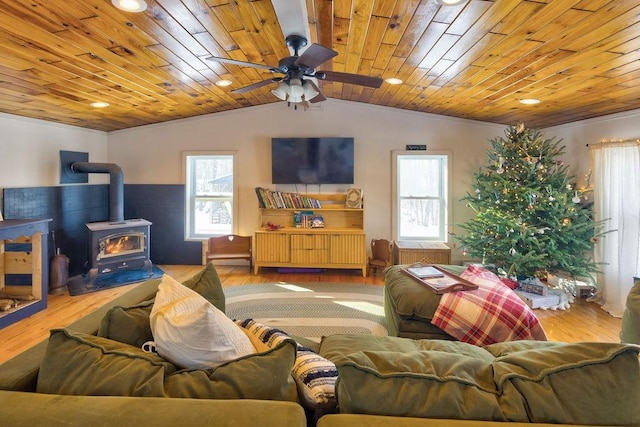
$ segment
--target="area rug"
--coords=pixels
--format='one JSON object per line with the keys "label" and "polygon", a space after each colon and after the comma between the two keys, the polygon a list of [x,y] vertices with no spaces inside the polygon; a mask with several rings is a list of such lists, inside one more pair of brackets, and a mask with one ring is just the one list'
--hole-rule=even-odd
{"label": "area rug", "polygon": [[159,278],[165,273],[154,264],[151,269],[134,269],[114,272],[97,275],[94,268],[88,273],[76,276],[70,278],[67,284],[68,291],[71,296],[75,296],[89,293],[142,281],[154,278]]}
{"label": "area rug", "polygon": [[281,329],[290,335],[304,337],[319,342],[323,336],[338,334],[368,334],[384,336],[388,335],[384,315],[383,290],[381,286],[341,283],[316,283],[294,284],[281,282],[268,284],[249,284],[224,288],[226,303],[226,315],[232,319],[253,319],[260,323]]}

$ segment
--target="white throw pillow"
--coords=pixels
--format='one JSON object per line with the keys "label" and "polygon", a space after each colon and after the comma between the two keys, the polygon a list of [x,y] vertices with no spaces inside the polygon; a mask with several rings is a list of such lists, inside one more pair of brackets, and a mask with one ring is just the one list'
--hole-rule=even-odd
{"label": "white throw pillow", "polygon": [[203,369],[214,368],[220,364],[257,352],[243,330],[212,304],[200,295],[165,274],[160,284],[150,316],[151,329],[159,355],[178,366],[191,369]]}

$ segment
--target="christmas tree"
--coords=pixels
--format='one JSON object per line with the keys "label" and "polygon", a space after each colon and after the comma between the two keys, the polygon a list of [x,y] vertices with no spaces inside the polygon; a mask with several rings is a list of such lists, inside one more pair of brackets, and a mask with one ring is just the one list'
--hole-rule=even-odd
{"label": "christmas tree", "polygon": [[567,275],[573,278],[589,276],[598,271],[598,267],[591,257],[592,248],[601,227],[593,220],[589,206],[585,203],[587,199],[585,188],[579,188],[568,173],[568,167],[557,157],[564,153],[564,148],[555,138],[547,139],[537,130],[527,128],[522,124],[510,127],[505,131],[506,139],[500,137],[490,141],[491,149],[488,153],[488,164],[474,174],[475,190],[463,198],[476,213],[474,218],[460,226],[467,233],[455,236],[463,244],[463,253],[482,260],[483,264],[493,264],[509,276],[546,277],[547,273]]}

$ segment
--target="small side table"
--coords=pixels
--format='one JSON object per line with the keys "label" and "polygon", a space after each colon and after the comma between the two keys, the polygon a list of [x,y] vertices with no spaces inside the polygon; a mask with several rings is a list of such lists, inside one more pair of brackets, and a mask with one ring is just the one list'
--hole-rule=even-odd
{"label": "small side table", "polygon": [[426,242],[404,241],[394,241],[394,264],[409,264],[419,262],[434,264],[451,264],[451,251],[449,247],[443,243],[439,242]]}

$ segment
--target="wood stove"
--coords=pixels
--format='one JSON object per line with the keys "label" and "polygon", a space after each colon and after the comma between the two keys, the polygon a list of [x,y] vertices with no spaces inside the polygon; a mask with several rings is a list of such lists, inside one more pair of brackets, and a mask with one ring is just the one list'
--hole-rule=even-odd
{"label": "wood stove", "polygon": [[150,221],[142,219],[131,219],[115,222],[97,222],[85,224],[90,231],[89,242],[89,268],[97,270],[97,274],[105,274],[123,270],[147,268],[150,272],[152,267],[149,252]]}

